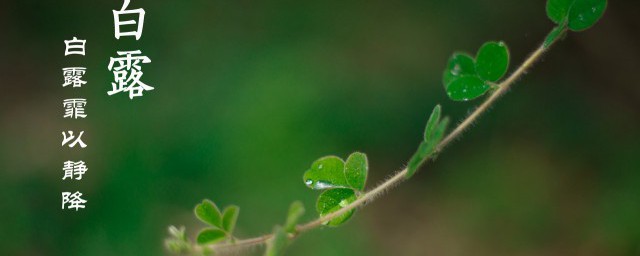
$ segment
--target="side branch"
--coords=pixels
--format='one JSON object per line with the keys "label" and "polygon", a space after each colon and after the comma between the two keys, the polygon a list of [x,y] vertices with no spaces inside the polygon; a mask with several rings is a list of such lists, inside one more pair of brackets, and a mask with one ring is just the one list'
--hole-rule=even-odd
{"label": "side branch", "polygon": [[[454,140],[458,138],[467,128],[494,104],[499,97],[506,93],[511,86],[533,66],[548,49],[549,44],[543,44],[538,48],[506,79],[497,85],[498,88],[477,108],[467,117],[437,145],[435,152],[440,152]],[[363,206],[377,198],[385,192],[406,180],[405,176],[408,170],[405,168],[392,176],[379,185],[364,194],[359,198],[350,204],[341,209],[309,222],[296,227],[296,234],[289,237],[293,239],[300,234],[316,228],[331,220],[352,210]],[[268,234],[262,236],[248,239],[238,240],[232,243],[214,245],[207,247],[217,251],[239,250],[265,244],[274,234]]]}

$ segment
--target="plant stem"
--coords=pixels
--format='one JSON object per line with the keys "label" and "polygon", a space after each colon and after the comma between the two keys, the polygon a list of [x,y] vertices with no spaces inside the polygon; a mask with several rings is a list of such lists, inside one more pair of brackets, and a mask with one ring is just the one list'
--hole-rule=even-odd
{"label": "plant stem", "polygon": [[[460,136],[467,128],[494,104],[499,97],[506,93],[512,84],[514,83],[531,68],[534,63],[547,51],[554,41],[546,45],[544,44],[538,48],[506,79],[497,85],[498,88],[477,108],[440,142],[436,148],[435,153],[440,152],[454,140]],[[352,210],[361,207],[374,200],[392,188],[404,181],[407,170],[405,167],[379,185],[367,192],[350,204],[336,211],[302,225],[297,225],[295,234],[289,237],[293,239],[300,234],[316,228],[327,222]],[[268,234],[261,236],[248,239],[236,240],[235,243],[212,245],[210,248],[217,250],[240,249],[244,247],[248,247],[257,246],[266,243],[274,234]]]}
{"label": "plant stem", "polygon": [[272,234],[268,234],[261,236],[247,239],[237,240],[233,243],[222,244],[212,245],[211,248],[215,250],[213,251],[236,250],[240,250],[244,248],[248,248],[266,243],[268,239],[269,239],[274,235]]}

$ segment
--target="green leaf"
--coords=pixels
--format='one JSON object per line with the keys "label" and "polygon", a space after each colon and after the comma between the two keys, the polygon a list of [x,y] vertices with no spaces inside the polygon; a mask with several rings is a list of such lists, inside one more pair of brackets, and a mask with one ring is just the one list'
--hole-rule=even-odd
{"label": "green leaf", "polygon": [[296,226],[300,217],[304,214],[305,210],[303,205],[300,201],[296,201],[291,204],[291,205],[288,212],[287,217],[284,228],[286,232],[291,233],[295,233],[296,231]]}
{"label": "green leaf", "polygon": [[344,174],[348,183],[350,187],[360,191],[364,190],[367,177],[368,169],[368,165],[367,156],[363,153],[357,152],[353,152],[347,159],[345,165],[345,169]]}
{"label": "green leaf", "polygon": [[603,15],[607,5],[607,0],[548,0],[546,8],[547,14],[551,20],[560,25],[567,21],[568,28],[574,31],[582,31],[587,29],[594,25]]}
{"label": "green leaf", "polygon": [[449,58],[447,66],[443,74],[443,84],[446,89],[450,82],[464,75],[476,75],[475,63],[474,59],[466,53],[456,52]]}
{"label": "green leaf", "polygon": [[564,19],[568,17],[569,10],[571,6],[575,0],[548,0],[546,5],[546,9],[547,15],[551,20],[557,24],[561,24],[564,20]]}
{"label": "green leaf", "polygon": [[587,29],[594,25],[603,15],[607,5],[607,0],[575,0],[575,1],[569,13],[568,26],[571,30],[576,31],[582,31]]}
{"label": "green leaf", "polygon": [[[319,195],[316,205],[316,209],[319,214],[322,217],[326,215],[339,210],[348,205],[356,200],[356,195],[352,189],[338,188],[325,191]],[[355,211],[355,208],[341,215],[334,218],[326,223],[322,224],[333,227],[338,226],[347,221],[352,216]]]}
{"label": "green leaf", "polygon": [[239,207],[234,205],[233,205],[226,207],[223,213],[222,226],[225,231],[227,231],[228,234],[232,234],[234,230],[237,220],[239,213]]}
{"label": "green leaf", "polygon": [[458,101],[466,101],[477,98],[482,95],[488,91],[490,87],[483,81],[479,78],[475,76],[464,76],[451,82],[447,88],[447,93],[449,97],[453,100]]}
{"label": "green leaf", "polygon": [[441,107],[440,105],[436,105],[432,111],[432,112],[427,123],[424,133],[424,141],[428,141],[433,133],[434,130],[440,120],[441,112]]}
{"label": "green leaf", "polygon": [[447,128],[450,121],[449,117],[445,117],[439,122],[438,126],[434,131],[430,141],[427,142],[433,144],[434,144],[434,148],[441,142],[444,137]]}
{"label": "green leaf", "polygon": [[478,76],[483,79],[494,82],[497,81],[506,74],[509,64],[509,52],[505,42],[486,42],[479,50],[476,57],[475,65]]}
{"label": "green leaf", "polygon": [[288,239],[286,232],[279,226],[274,227],[273,237],[267,242],[267,247],[265,252],[265,256],[280,256],[284,255],[284,252],[289,242]]}
{"label": "green leaf", "polygon": [[558,25],[548,34],[544,42],[543,46],[544,48],[548,48],[550,46],[561,37],[564,35],[565,35],[566,29],[566,27],[562,25]]}
{"label": "green leaf", "polygon": [[205,223],[216,227],[221,228],[222,226],[222,217],[220,212],[216,205],[211,201],[206,199],[202,201],[202,203],[197,205],[194,210],[196,217]]}
{"label": "green leaf", "polygon": [[428,148],[430,147],[429,143],[423,141],[420,144],[417,151],[414,154],[409,161],[407,167],[407,172],[405,175],[405,179],[408,179],[412,177],[420,166],[426,159],[427,156],[431,153],[432,149]]}
{"label": "green leaf", "polygon": [[423,162],[427,161],[428,159],[432,157],[435,152],[436,148],[443,138],[450,119],[446,117],[441,120],[433,130],[429,140],[424,141],[419,145],[418,149],[411,158],[408,163],[407,168],[407,172],[405,175],[405,179],[408,179],[412,177]]}
{"label": "green leaf", "polygon": [[437,147],[443,139],[450,120],[448,117],[444,117],[439,123],[437,128],[435,129],[433,134],[430,140],[426,142],[427,145],[425,146],[423,158],[427,159],[428,158],[432,158],[435,153],[437,153],[436,151]]}
{"label": "green leaf", "polygon": [[169,226],[168,230],[171,236],[177,239],[186,241],[185,228],[186,227],[182,227],[178,228],[174,226]]}
{"label": "green leaf", "polygon": [[165,240],[165,247],[170,251],[175,254],[183,253],[184,252],[188,252],[191,248],[191,243],[187,238],[185,234],[185,228],[183,227],[178,228],[174,226],[170,226],[169,231],[170,237]]}
{"label": "green leaf", "polygon": [[225,239],[226,237],[226,233],[222,230],[215,228],[206,228],[202,230],[201,230],[198,235],[196,239],[197,243],[201,245],[215,243]]}
{"label": "green leaf", "polygon": [[189,244],[180,240],[172,239],[166,239],[165,242],[165,246],[171,253],[176,254],[187,253],[190,249],[190,248]]}
{"label": "green leaf", "polygon": [[307,186],[313,189],[323,189],[343,187],[349,187],[344,172],[344,164],[343,160],[335,156],[328,156],[319,159],[312,163],[311,169],[305,172],[303,176],[303,180]]}

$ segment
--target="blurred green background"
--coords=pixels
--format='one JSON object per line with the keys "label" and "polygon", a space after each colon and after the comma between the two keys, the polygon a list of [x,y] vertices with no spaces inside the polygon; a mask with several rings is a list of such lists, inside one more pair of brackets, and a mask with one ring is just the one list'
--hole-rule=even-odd
{"label": "blurred green background", "polygon": [[[142,40],[114,39],[112,10],[121,8],[121,1],[17,1],[0,2],[0,85],[0,255],[164,255],[163,241],[168,225],[185,225],[191,236],[202,226],[191,214],[195,204],[207,197],[221,205],[236,204],[241,207],[237,235],[244,238],[266,233],[285,218],[287,207],[294,200],[301,200],[308,210],[304,220],[315,218],[314,201],[318,193],[303,186],[302,174],[316,158],[333,153],[344,158],[352,151],[366,151],[370,160],[369,188],[403,166],[417,146],[429,112],[439,102],[447,115],[459,121],[479,102],[457,103],[449,101],[439,81],[448,56],[457,49],[473,53],[487,40],[504,40],[512,49],[512,70],[540,43],[553,24],[546,18],[544,1],[473,0],[446,1],[132,1],[130,8],[145,8],[147,15]],[[411,180],[363,209],[344,228],[316,230],[302,236],[287,251],[293,255],[640,255],[640,83],[636,77],[640,70],[639,1],[612,0],[601,22],[585,33],[573,33],[558,45],[469,131]],[[125,93],[107,97],[112,75],[107,69],[108,60],[119,50],[139,49],[153,61],[145,66],[142,80],[157,89],[131,101]],[[86,66],[88,84],[78,89],[62,87],[61,67]],[[78,212],[60,211],[60,192],[78,190],[85,194],[87,209]],[[86,97],[88,119],[63,119],[62,99]],[[81,182],[61,181],[63,161],[84,160],[90,169]],[[62,130],[85,130],[86,149],[60,148]],[[76,36],[87,40],[87,56],[64,56],[64,40]]]}

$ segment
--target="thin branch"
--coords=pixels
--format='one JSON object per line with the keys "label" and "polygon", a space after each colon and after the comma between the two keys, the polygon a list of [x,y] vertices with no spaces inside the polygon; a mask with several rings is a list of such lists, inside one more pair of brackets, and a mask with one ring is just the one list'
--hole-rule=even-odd
{"label": "thin branch", "polygon": [[[436,152],[440,152],[454,140],[460,136],[468,127],[493,105],[498,98],[508,91],[511,85],[513,84],[531,68],[550,47],[542,45],[534,51],[509,77],[497,85],[498,89],[492,92],[489,97],[440,142],[436,148]],[[346,206],[336,211],[314,220],[296,227],[296,235],[290,236],[291,240],[300,234],[316,228],[331,220],[352,210],[361,207],[374,200],[392,188],[406,180],[405,177],[407,171],[406,167],[371,190],[365,193],[358,199]],[[266,243],[274,234],[268,234],[262,236],[248,239],[238,240],[232,243],[213,245],[208,248],[216,250],[228,250],[248,248]]]}
{"label": "thin branch", "polygon": [[232,243],[222,244],[213,245],[212,247],[215,251],[238,250],[245,248],[250,248],[254,246],[258,246],[263,244],[274,235],[272,234],[269,234],[265,235],[253,238],[238,240]]}

